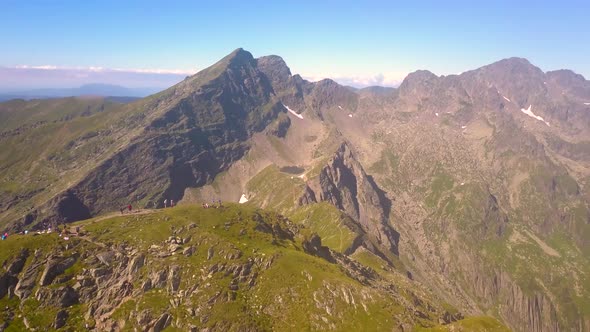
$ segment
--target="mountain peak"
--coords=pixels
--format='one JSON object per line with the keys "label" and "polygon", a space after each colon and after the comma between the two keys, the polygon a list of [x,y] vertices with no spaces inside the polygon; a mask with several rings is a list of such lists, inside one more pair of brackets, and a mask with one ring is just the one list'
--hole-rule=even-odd
{"label": "mountain peak", "polygon": [[568,69],[559,69],[561,70],[550,71],[545,74],[550,78],[555,78],[559,80],[568,81],[570,81],[585,82],[586,80],[584,76],[573,71]]}
{"label": "mountain peak", "polygon": [[268,56],[264,56],[256,59],[259,69],[263,71],[272,81],[276,82],[280,81],[284,82],[288,80],[292,76],[291,72],[289,68],[285,62],[280,56],[274,55],[270,55]]}
{"label": "mountain peak", "polygon": [[399,90],[406,93],[411,93],[411,91],[422,91],[425,87],[438,78],[435,74],[427,70],[417,70],[407,75],[400,85]]}
{"label": "mountain peak", "polygon": [[205,82],[207,82],[216,78],[228,69],[241,67],[247,65],[255,65],[254,59],[251,53],[241,48],[238,48],[233,51],[211,66],[189,77],[184,82],[189,84],[189,86],[193,88]]}
{"label": "mountain peak", "polygon": [[542,70],[530,63],[527,59],[523,58],[515,57],[506,58],[486,66],[482,67],[483,68],[494,71],[500,71],[512,74],[527,74],[542,75],[544,74]]}
{"label": "mountain peak", "polygon": [[271,66],[279,68],[284,69],[289,72],[289,76],[291,74],[290,70],[283,58],[279,56],[275,55],[269,55],[267,56],[263,56],[257,59],[258,64],[262,66]]}
{"label": "mountain peak", "polygon": [[254,58],[251,53],[247,51],[242,48],[237,48],[237,49],[233,51],[218,62],[220,62],[229,64],[242,63],[249,62],[254,60]]}
{"label": "mountain peak", "polygon": [[428,70],[417,70],[413,72],[409,74],[408,74],[404,81],[407,80],[418,81],[422,81],[439,78],[438,77],[438,76]]}
{"label": "mountain peak", "polygon": [[532,66],[532,65],[528,59],[519,57],[509,57],[511,58],[506,58],[498,61],[495,63],[501,63],[515,65],[523,65]]}

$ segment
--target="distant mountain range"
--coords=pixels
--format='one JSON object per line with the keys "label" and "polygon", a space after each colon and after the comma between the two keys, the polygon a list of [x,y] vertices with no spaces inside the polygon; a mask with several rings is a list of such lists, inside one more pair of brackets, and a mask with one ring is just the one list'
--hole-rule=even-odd
{"label": "distant mountain range", "polygon": [[18,91],[8,91],[4,92],[0,91],[0,101],[4,101],[14,99],[23,99],[28,100],[32,99],[55,98],[78,96],[85,96],[90,95],[94,96],[117,97],[133,97],[138,98],[147,96],[162,90],[159,88],[129,88],[117,85],[94,83],[96,84],[88,84],[73,88],[49,88]]}
{"label": "distant mountain range", "polygon": [[[238,331],[412,331],[433,328],[438,331],[590,331],[590,81],[568,70],[544,72],[523,58],[509,58],[458,75],[438,76],[424,69],[408,75],[398,88],[348,88],[328,79],[312,83],[293,73],[280,56],[255,57],[239,48],[211,66],[165,90],[127,104],[102,97],[0,102],[0,225],[10,236],[0,243],[0,297],[9,330],[43,330],[50,326],[77,331],[85,329],[85,322],[101,331],[125,330]],[[42,231],[75,221],[86,236],[64,240]],[[113,95],[116,90],[79,88],[76,93]],[[146,209],[140,214],[119,212],[128,203]],[[224,203],[217,210],[201,207],[220,198]],[[179,206],[161,210],[171,199]]]}

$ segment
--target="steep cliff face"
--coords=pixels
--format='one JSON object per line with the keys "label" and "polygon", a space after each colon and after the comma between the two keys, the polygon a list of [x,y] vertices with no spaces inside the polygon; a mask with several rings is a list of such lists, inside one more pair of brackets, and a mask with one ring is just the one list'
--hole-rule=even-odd
{"label": "steep cliff face", "polygon": [[302,203],[321,201],[326,201],[345,212],[360,225],[361,229],[366,233],[375,244],[386,251],[398,254],[397,244],[400,236],[390,225],[388,216],[391,203],[380,191],[376,185],[367,175],[361,165],[355,158],[348,144],[342,143],[333,156],[321,170],[317,178],[308,182],[303,198],[298,200]]}
{"label": "steep cliff face", "polygon": [[468,291],[473,293],[480,303],[484,306],[498,305],[500,315],[504,321],[516,331],[560,331],[564,329],[559,323],[558,314],[552,299],[546,293],[537,290],[525,292],[506,272],[493,269],[485,270],[473,260],[463,260],[464,267],[463,272],[466,276]]}

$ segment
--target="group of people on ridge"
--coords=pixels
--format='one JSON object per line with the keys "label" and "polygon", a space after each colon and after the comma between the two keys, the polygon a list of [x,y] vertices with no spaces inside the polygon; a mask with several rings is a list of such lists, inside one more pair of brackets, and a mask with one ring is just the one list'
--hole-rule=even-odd
{"label": "group of people on ridge", "polygon": [[214,200],[213,199],[211,205],[207,203],[202,203],[202,207],[205,208],[220,208],[222,207],[222,203],[221,200],[217,200],[217,202]]}

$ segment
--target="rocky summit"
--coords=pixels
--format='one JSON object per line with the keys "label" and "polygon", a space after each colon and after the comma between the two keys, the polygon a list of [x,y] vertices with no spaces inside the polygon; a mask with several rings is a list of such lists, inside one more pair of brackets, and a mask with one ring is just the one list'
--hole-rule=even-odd
{"label": "rocky summit", "polygon": [[0,244],[0,307],[0,330],[133,331],[264,331],[269,330],[362,331],[589,331],[590,323],[590,81],[568,70],[544,72],[521,57],[507,59],[457,75],[438,76],[424,69],[408,75],[398,88],[350,88],[329,80],[310,82],[293,73],[280,56],[255,57],[239,48],[210,67],[155,95],[126,103],[101,97],[6,101],[0,105],[0,221],[8,236]]}

